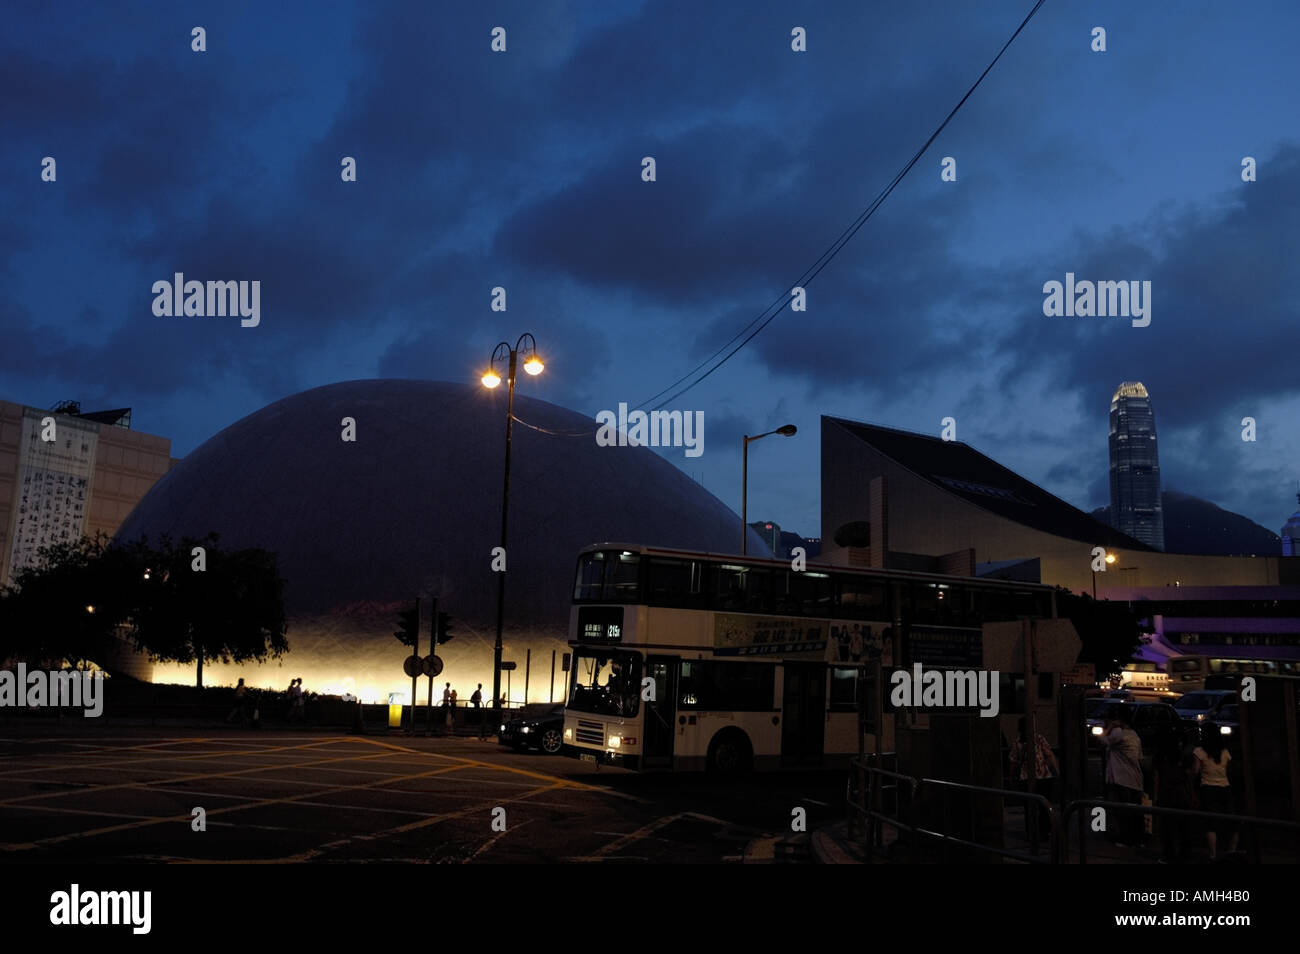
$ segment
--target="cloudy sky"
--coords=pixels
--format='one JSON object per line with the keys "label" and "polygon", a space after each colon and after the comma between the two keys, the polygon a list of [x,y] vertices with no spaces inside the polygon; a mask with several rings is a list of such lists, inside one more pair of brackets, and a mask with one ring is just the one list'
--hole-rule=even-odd
{"label": "cloudy sky", "polygon": [[[522,392],[590,414],[643,402],[701,365],[794,284],[924,143],[1030,11],[1031,0],[967,2],[383,3],[18,4],[0,41],[0,398],[42,406],[73,397],[88,408],[133,406],[135,428],[171,437],[177,457],[264,404],[306,388],[354,378],[415,377],[475,382],[497,340],[534,333],[548,368]],[[665,455],[738,510],[741,436],[794,422],[801,433],[751,446],[750,513],[811,536],[819,533],[819,415],[828,414],[938,434],[942,417],[955,417],[958,437],[1086,510],[1107,503],[1107,409],[1116,384],[1141,379],[1154,396],[1165,487],[1205,496],[1276,531],[1292,510],[1300,468],[1300,264],[1299,5],[1280,2],[1148,4],[1048,1],[910,174],[807,290],[807,312],[783,311],[739,353],[667,407],[705,413],[704,455]],[[261,321],[154,316],[152,285],[180,270],[187,278],[261,281]],[[1043,283],[1077,278],[1152,282],[1151,322],[1043,316]],[[491,310],[492,287],[507,288],[507,312]],[[957,181],[940,181],[942,157],[956,158]],[[356,158],[357,181],[341,181],[342,157]],[[791,50],[792,28],[806,29],[807,52]],[[1256,418],[1257,441],[1241,441],[1244,416]],[[1257,160],[1257,182],[1242,182],[1245,156]],[[206,52],[191,50],[194,26],[206,29]],[[55,182],[40,179],[45,156],[57,160]],[[656,158],[656,182],[641,179],[645,156]],[[1106,28],[1106,52],[1092,51],[1095,26]],[[506,52],[490,49],[496,26],[506,29]]]}

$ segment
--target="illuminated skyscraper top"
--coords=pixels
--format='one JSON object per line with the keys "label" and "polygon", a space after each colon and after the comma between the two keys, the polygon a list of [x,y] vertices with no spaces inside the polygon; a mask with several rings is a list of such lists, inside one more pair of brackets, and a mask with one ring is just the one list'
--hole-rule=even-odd
{"label": "illuminated skyscraper top", "polygon": [[1110,405],[1109,436],[1111,522],[1116,529],[1160,550],[1164,550],[1164,533],[1157,437],[1150,397],[1144,385],[1139,382],[1124,382],[1115,391]]}

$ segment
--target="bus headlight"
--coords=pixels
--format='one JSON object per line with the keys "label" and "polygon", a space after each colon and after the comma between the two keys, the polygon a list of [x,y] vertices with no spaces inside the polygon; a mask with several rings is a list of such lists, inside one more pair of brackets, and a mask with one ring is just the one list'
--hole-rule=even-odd
{"label": "bus headlight", "polygon": [[1230,726],[1225,725],[1220,727],[1220,731],[1222,735],[1228,735],[1232,734],[1232,730]]}
{"label": "bus headlight", "polygon": [[619,748],[621,744],[621,738],[617,736],[610,736],[607,740],[608,748],[613,749]]}
{"label": "bus headlight", "polygon": [[571,740],[573,736],[573,732],[572,728],[567,728],[567,726],[564,730],[564,738],[567,740]]}

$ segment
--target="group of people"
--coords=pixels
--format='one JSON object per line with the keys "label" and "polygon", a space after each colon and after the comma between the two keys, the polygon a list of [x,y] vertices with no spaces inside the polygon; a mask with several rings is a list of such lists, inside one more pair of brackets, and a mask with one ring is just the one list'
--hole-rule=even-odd
{"label": "group of people", "polygon": [[[1202,729],[1198,746],[1188,747],[1172,735],[1162,741],[1152,759],[1149,781],[1143,768],[1145,758],[1140,737],[1132,727],[1130,710],[1121,705],[1104,726],[1101,738],[1105,763],[1105,799],[1113,802],[1229,814],[1234,811],[1229,772],[1231,757],[1216,726]],[[1117,811],[1106,825],[1107,838],[1118,847],[1147,847],[1149,836],[1158,831],[1160,860],[1166,863],[1186,863],[1190,858],[1196,831],[1203,830],[1209,858],[1216,861],[1226,838],[1228,854],[1236,853],[1239,833],[1222,819],[1203,826],[1195,820],[1176,816],[1157,817],[1133,811]],[[1060,774],[1057,758],[1046,738],[1039,732],[1031,746],[1024,717],[1019,722],[1019,738],[1008,747],[1011,777],[1021,788],[1054,802],[1056,781]],[[1038,818],[1038,832],[1045,835],[1048,822],[1045,811]]]}
{"label": "group of people", "polygon": [[[448,732],[453,732],[456,724],[456,713],[458,702],[458,694],[450,682],[446,682],[443,690],[442,703],[445,713],[444,721]],[[483,686],[480,682],[470,698],[470,704],[477,714],[480,729],[479,738],[484,740],[488,733],[488,716],[483,710],[484,697]],[[503,693],[500,704],[504,708],[506,704],[506,698]]]}
{"label": "group of people", "polygon": [[[1229,814],[1233,811],[1232,789],[1229,777],[1230,755],[1216,726],[1202,728],[1199,744],[1189,750],[1174,736],[1164,739],[1154,754],[1150,792],[1144,783],[1142,742],[1132,727],[1128,708],[1122,707],[1104,725],[1102,739],[1106,760],[1105,777],[1108,800],[1130,804],[1154,804],[1161,807]],[[1181,864],[1189,859],[1195,825],[1190,819],[1167,815],[1155,820],[1153,826],[1159,828],[1161,861]],[[1148,839],[1146,817],[1134,812],[1125,812],[1108,830],[1117,846],[1142,845]],[[1227,853],[1236,853],[1239,835],[1236,828],[1219,819],[1205,825],[1206,846],[1211,861],[1217,860],[1224,835],[1228,839]]]}

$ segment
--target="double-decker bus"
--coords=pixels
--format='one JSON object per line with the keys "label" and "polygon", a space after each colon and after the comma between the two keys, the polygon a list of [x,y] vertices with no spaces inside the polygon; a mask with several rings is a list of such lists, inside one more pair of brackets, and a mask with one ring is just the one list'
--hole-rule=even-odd
{"label": "double-decker bus", "polygon": [[866,668],[885,674],[894,664],[893,653],[935,660],[942,666],[979,668],[983,623],[1055,617],[1054,589],[1049,586],[904,571],[811,565],[797,572],[785,561],[630,545],[598,544],[579,554],[570,623],[570,645],[574,648],[564,726],[564,753],[639,769],[736,771],[839,764],[859,751],[861,674]]}

